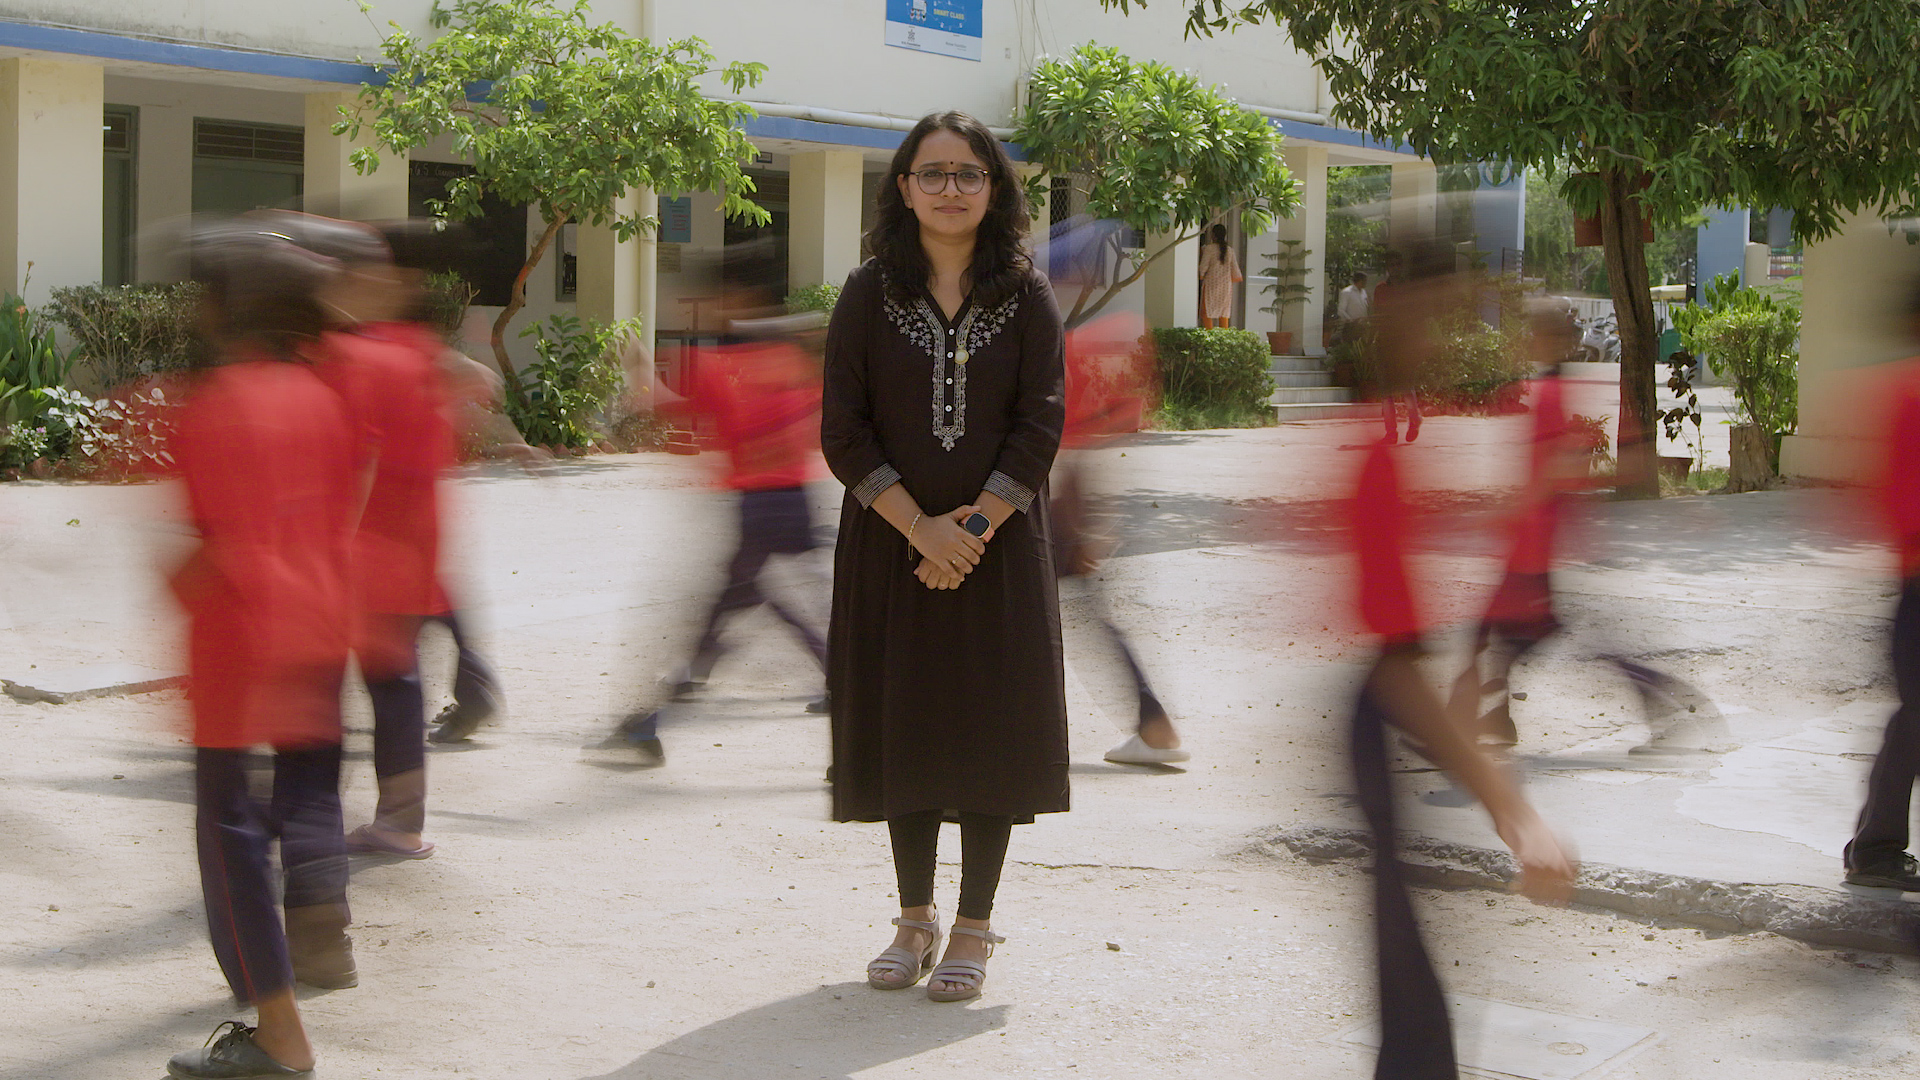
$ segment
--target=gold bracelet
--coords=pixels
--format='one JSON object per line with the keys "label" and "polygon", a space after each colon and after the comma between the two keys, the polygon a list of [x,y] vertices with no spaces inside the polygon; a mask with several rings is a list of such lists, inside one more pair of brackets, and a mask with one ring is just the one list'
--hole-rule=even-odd
{"label": "gold bracelet", "polygon": [[923,517],[922,513],[917,512],[906,534],[906,538],[909,545],[910,553],[914,550],[912,546],[912,536],[914,531],[917,527],[918,522]]}

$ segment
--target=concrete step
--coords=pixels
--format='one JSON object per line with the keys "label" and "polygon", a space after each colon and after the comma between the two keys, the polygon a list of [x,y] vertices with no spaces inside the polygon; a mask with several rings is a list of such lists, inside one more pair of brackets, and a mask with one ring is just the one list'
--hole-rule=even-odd
{"label": "concrete step", "polygon": [[1331,374],[1317,371],[1311,372],[1280,371],[1269,373],[1275,387],[1286,388],[1329,387],[1333,385]]}
{"label": "concrete step", "polygon": [[1299,372],[1324,370],[1323,358],[1302,356],[1271,356],[1269,370],[1273,372]]}
{"label": "concrete step", "polygon": [[1280,388],[1275,390],[1269,400],[1271,404],[1279,405],[1288,404],[1335,404],[1346,403],[1351,400],[1351,390],[1344,387],[1321,386],[1313,387]]}
{"label": "concrete step", "polygon": [[1273,405],[1277,421],[1283,423],[1310,420],[1339,419],[1374,419],[1377,423],[1381,414],[1378,404],[1334,403],[1290,403]]}

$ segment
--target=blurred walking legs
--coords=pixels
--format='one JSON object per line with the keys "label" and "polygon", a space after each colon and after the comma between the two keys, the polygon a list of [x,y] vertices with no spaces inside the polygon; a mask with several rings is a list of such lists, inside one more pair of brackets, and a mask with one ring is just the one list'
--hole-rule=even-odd
{"label": "blurred walking legs", "polygon": [[[253,797],[248,788],[248,750],[201,747],[196,758],[196,835],[210,934],[216,957],[237,1000],[254,1004],[288,991],[295,979],[330,988],[355,985],[350,944],[345,936],[347,864],[341,838],[342,818],[338,787],[342,747],[328,744],[314,747],[276,749],[273,758],[273,789],[270,804]],[[270,847],[279,839],[287,922],[284,931],[274,901]]]}
{"label": "blurred walking legs", "polygon": [[361,660],[373,714],[374,764],[379,793],[374,822],[355,829],[347,838],[348,847],[355,851],[423,859],[432,853],[433,845],[422,840],[427,789],[425,757],[425,707],[416,648],[420,619],[412,616],[383,616],[378,619],[381,646],[373,658],[363,651]]}
{"label": "blurred walking legs", "polygon": [[429,617],[426,621],[443,625],[451,634],[457,653],[456,667],[452,690],[453,702],[438,715],[428,739],[436,744],[466,741],[480,725],[498,713],[500,697],[498,681],[490,666],[473,646],[465,632],[459,610],[449,610]]}
{"label": "blurred walking legs", "polygon": [[1382,403],[1382,416],[1386,439],[1390,444],[1399,440],[1398,414],[1397,404],[1404,401],[1407,413],[1407,427],[1406,442],[1412,442],[1417,439],[1423,420],[1419,407],[1417,393],[1408,392],[1400,394],[1390,394],[1384,397]]}
{"label": "blurred walking legs", "polygon": [[1374,690],[1372,672],[1360,692],[1352,720],[1350,750],[1358,801],[1374,838],[1375,943],[1381,1025],[1381,1044],[1375,1072],[1376,1080],[1457,1080],[1450,1022],[1440,984],[1421,937],[1401,863],[1397,858],[1393,798],[1384,728],[1397,725]]}
{"label": "blurred walking legs", "polygon": [[713,604],[693,656],[676,682],[689,688],[704,683],[725,651],[720,639],[723,624],[731,615],[765,604],[793,630],[824,671],[827,644],[817,631],[790,609],[760,590],[757,581],[770,558],[776,555],[801,555],[813,550],[812,522],[804,487],[788,488],[741,491],[739,500],[740,530],[738,547],[729,562],[727,583]]}
{"label": "blurred walking legs", "polygon": [[1869,775],[1867,796],[1854,835],[1843,851],[1848,880],[1859,885],[1920,890],[1920,877],[1906,848],[1909,844],[1912,788],[1920,772],[1920,579],[1908,579],[1898,604],[1892,629],[1894,672],[1899,705],[1887,723],[1882,745]]}

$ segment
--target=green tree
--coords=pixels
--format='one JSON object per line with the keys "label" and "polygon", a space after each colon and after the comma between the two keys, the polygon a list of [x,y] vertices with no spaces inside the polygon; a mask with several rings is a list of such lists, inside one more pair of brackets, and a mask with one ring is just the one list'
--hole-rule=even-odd
{"label": "green tree", "polygon": [[[1791,207],[1802,239],[1828,236],[1850,211],[1884,205],[1904,213],[1920,194],[1920,26],[1910,0],[1180,0],[1188,8],[1188,33],[1213,34],[1246,23],[1279,23],[1327,76],[1335,102],[1330,114],[1340,122],[1407,145],[1441,163],[1494,160],[1535,167],[1563,157],[1575,168],[1562,187],[1577,209],[1598,212],[1610,291],[1616,301],[1622,345],[1621,493],[1657,496],[1653,449],[1656,342],[1642,235],[1648,220],[1670,227],[1710,204]],[[1101,0],[1123,11],[1146,0]]]}
{"label": "green tree", "polygon": [[713,56],[698,37],[656,45],[608,24],[590,24],[587,0],[435,0],[428,19],[441,36],[423,42],[395,24],[382,46],[391,68],[384,84],[364,84],[355,107],[343,107],[333,133],[357,138],[368,127],[377,146],[355,150],[352,164],[364,174],[379,168],[378,147],[400,154],[451,134],[453,147],[476,171],[453,181],[434,212],[454,221],[478,216],[485,194],[536,208],[544,227],[513,283],[509,302],[492,326],[491,345],[511,396],[522,396],[506,351],[506,329],[525,302],[525,282],[567,221],[611,227],[621,242],[658,225],[648,207],[620,208],[622,196],[636,189],[721,191],[726,214],[765,223],[769,215],[747,199],[754,187],[740,166],[754,151],[737,125],[752,112],[742,104],[710,99],[698,85],[711,74],[735,94],[759,81],[765,65],[733,62],[715,72]]}
{"label": "green tree", "polygon": [[1191,75],[1157,62],[1136,62],[1114,49],[1088,43],[1067,57],[1044,59],[1033,72],[1014,138],[1042,171],[1028,182],[1036,196],[1048,190],[1051,176],[1068,177],[1094,218],[1114,220],[1157,237],[1158,248],[1134,256],[1131,271],[1095,295],[1096,285],[1084,285],[1066,316],[1069,327],[1091,318],[1146,272],[1148,266],[1225,214],[1237,213],[1248,232],[1264,232],[1278,215],[1289,215],[1298,205],[1296,186],[1278,156],[1281,137],[1264,117],[1236,105]]}

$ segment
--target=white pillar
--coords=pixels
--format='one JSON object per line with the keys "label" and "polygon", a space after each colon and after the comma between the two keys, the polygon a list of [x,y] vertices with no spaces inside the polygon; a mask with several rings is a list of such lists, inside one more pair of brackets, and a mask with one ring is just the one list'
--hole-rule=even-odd
{"label": "white pillar", "polygon": [[1294,334],[1293,352],[1298,355],[1318,356],[1326,354],[1322,341],[1327,289],[1325,277],[1328,151],[1324,146],[1288,145],[1282,150],[1286,165],[1299,185],[1300,205],[1293,217],[1278,222],[1276,239],[1298,241],[1307,253],[1304,259],[1306,274],[1302,282],[1308,290],[1306,302],[1288,306],[1282,314],[1279,329]]}
{"label": "white pillar", "polygon": [[136,233],[135,280],[142,282],[173,281],[185,277],[186,263],[172,247],[179,231],[164,226],[182,219],[192,211],[193,137],[193,110],[189,107],[140,105],[136,141]]}
{"label": "white pillar", "polygon": [[[1143,277],[1145,292],[1144,314],[1148,325],[1155,328],[1194,327],[1198,325],[1198,238],[1191,238],[1174,246],[1173,250],[1152,260]],[[1147,255],[1153,255],[1166,247],[1173,236],[1166,233],[1149,233],[1145,241]]]}
{"label": "white pillar", "polygon": [[794,290],[823,283],[839,285],[860,262],[863,157],[858,151],[815,151],[791,155],[789,171],[789,288]]}
{"label": "white pillar", "polygon": [[90,284],[100,281],[103,250],[103,69],[97,64],[24,58],[0,59],[0,289],[22,293],[30,305],[44,303],[53,287]]}
{"label": "white pillar", "polygon": [[1783,438],[1780,470],[1785,475],[1854,482],[1868,480],[1877,466],[1872,436],[1882,428],[1883,418],[1874,414],[1874,381],[1884,374],[1883,363],[1913,354],[1914,347],[1904,310],[1909,287],[1920,275],[1920,246],[1910,245],[1900,230],[1888,230],[1878,210],[1850,215],[1834,236],[1805,245],[1799,371],[1800,433]]}
{"label": "white pillar", "polygon": [[401,219],[408,215],[409,168],[407,155],[383,154],[378,168],[372,174],[362,176],[349,161],[350,155],[357,147],[374,145],[370,127],[364,128],[358,140],[332,135],[331,126],[340,119],[339,107],[352,105],[358,96],[354,91],[331,91],[305,94],[303,210],[335,218],[369,221]]}
{"label": "white pillar", "polygon": [[1438,198],[1437,169],[1429,160],[1394,163],[1391,167],[1391,195],[1388,242],[1398,246],[1432,237],[1435,229]]}
{"label": "white pillar", "polygon": [[1751,287],[1766,285],[1770,280],[1771,251],[1767,244],[1756,242],[1747,242],[1744,247],[1741,285]]}
{"label": "white pillar", "polygon": [[[650,342],[658,324],[656,316],[658,246],[654,232],[644,232],[624,243],[618,242],[611,227],[582,224],[578,227],[578,277],[577,312],[582,318],[610,322],[639,315],[646,339]],[[632,191],[620,200],[616,209],[625,214],[635,207],[643,207],[652,215],[658,202],[652,189]]]}

